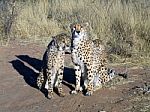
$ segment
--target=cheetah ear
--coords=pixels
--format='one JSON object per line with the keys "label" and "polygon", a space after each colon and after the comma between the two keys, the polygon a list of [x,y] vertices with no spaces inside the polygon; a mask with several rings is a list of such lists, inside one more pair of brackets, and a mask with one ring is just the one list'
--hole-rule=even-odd
{"label": "cheetah ear", "polygon": [[52,45],[55,46],[57,42],[56,36],[52,36]]}
{"label": "cheetah ear", "polygon": [[56,36],[52,36],[52,40],[54,40],[56,42],[57,41]]}
{"label": "cheetah ear", "polygon": [[55,36],[52,36],[52,39],[55,39]]}
{"label": "cheetah ear", "polygon": [[83,25],[84,27],[88,27],[90,25],[88,24],[90,23],[87,22],[83,23]]}
{"label": "cheetah ear", "polygon": [[73,22],[71,25],[70,23],[70,29],[73,29],[74,25],[75,26]]}

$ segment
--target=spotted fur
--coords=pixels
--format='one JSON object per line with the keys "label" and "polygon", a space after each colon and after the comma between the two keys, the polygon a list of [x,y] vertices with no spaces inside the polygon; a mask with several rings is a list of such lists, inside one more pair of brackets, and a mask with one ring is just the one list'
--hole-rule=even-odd
{"label": "spotted fur", "polygon": [[[86,24],[75,24],[71,26],[72,38],[72,48],[71,52],[72,56],[72,60],[75,66],[75,75],[76,79],[75,90],[72,91],[72,94],[78,94],[76,93],[83,90],[83,88],[86,92],[86,95],[89,96],[93,94],[93,90],[94,91],[102,87],[102,85],[111,80],[114,75],[114,71],[109,70],[107,66],[107,54],[104,45],[103,46],[99,40],[95,40],[93,41],[89,35],[90,32],[88,27],[88,23],[84,23]],[[85,82],[84,83],[84,85],[81,85],[81,81]]]}
{"label": "spotted fur", "polygon": [[37,79],[37,84],[40,90],[41,89],[45,86],[44,80],[45,82],[49,84],[47,86],[46,84],[49,94],[49,98],[52,98],[53,94],[53,91],[54,87],[57,88],[58,92],[60,96],[64,96],[65,95],[62,89],[62,84],[63,76],[64,66],[65,50],[70,44],[70,37],[65,34],[60,34],[52,38],[52,40],[49,44],[43,57],[43,65],[41,69],[41,71],[38,78]]}
{"label": "spotted fur", "polygon": [[108,58],[107,53],[103,44],[102,45],[102,41],[98,39],[94,40],[93,39],[94,46],[95,56],[96,54],[95,59],[95,72],[96,70],[95,74],[93,84],[94,82],[94,91],[98,90],[99,89],[108,82],[110,81],[117,76],[123,76],[121,77],[126,78],[127,76],[127,74],[125,73],[117,73],[115,70],[108,68]]}
{"label": "spotted fur", "polygon": [[89,96],[93,94],[93,83],[94,79],[95,65],[94,66],[95,62],[94,48],[94,44],[92,40],[90,40],[90,38],[88,34],[88,23],[84,24],[76,24],[71,27],[72,35],[72,60],[75,66],[75,73],[76,81],[75,90],[72,91],[73,94],[77,94],[78,91],[82,91],[81,78],[83,79],[84,85],[86,81],[87,86],[85,85],[84,88],[86,92],[86,95]]}

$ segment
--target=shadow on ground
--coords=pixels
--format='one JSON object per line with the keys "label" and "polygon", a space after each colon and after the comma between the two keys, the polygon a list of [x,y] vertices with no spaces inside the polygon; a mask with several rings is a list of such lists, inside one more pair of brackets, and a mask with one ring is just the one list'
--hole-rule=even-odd
{"label": "shadow on ground", "polygon": [[75,72],[73,68],[64,67],[66,68],[64,68],[64,72],[63,81],[64,79],[63,84],[67,86],[72,90],[75,88],[73,87],[72,84],[75,85],[75,77],[74,73],[75,75],[74,71]]}
{"label": "shadow on ground", "polygon": [[23,76],[26,83],[32,87],[37,88],[36,83],[36,78],[37,80],[38,73],[37,73],[29,67],[24,64],[23,62],[17,59],[15,60],[14,60],[10,62],[15,70],[21,75]]}
{"label": "shadow on ground", "polygon": [[[23,76],[26,83],[32,87],[38,89],[37,85],[37,81],[38,73],[33,70],[33,68],[37,70],[38,71],[40,71],[42,65],[42,61],[38,59],[30,57],[31,56],[25,55],[17,55],[15,56],[19,59],[13,60],[10,62],[15,70],[21,75]],[[72,90],[73,88],[71,84],[75,84],[74,70],[71,68],[65,67],[64,70],[64,79],[63,84],[67,86]],[[47,94],[47,91],[44,90],[42,91],[45,96],[47,96],[48,92]],[[29,66],[26,66],[25,63],[29,64]]]}
{"label": "shadow on ground", "polygon": [[38,59],[30,57],[27,55],[16,55],[17,58],[27,63],[34,68],[39,71],[40,71],[42,65],[42,61]]}

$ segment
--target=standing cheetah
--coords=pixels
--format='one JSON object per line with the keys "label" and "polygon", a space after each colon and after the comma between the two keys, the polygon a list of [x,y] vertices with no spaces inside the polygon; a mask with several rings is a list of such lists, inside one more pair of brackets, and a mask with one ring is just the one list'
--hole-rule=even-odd
{"label": "standing cheetah", "polygon": [[[48,97],[51,98],[52,98],[53,94],[53,90],[55,86],[58,90],[59,95],[63,97],[65,94],[63,93],[62,86],[63,75],[64,67],[65,50],[66,47],[70,45],[71,41],[70,42],[70,37],[63,33],[64,34],[60,34],[52,38],[52,40],[49,44],[43,57],[43,65],[40,73],[38,78],[37,79],[37,84],[40,90],[41,89],[42,89],[44,82],[44,81],[48,82],[48,93],[49,91]],[[45,76],[44,74],[45,72]]]}

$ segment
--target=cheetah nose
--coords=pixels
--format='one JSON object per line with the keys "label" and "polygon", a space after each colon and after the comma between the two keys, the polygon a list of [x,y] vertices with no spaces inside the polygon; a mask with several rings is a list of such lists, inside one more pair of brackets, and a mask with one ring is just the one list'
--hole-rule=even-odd
{"label": "cheetah nose", "polygon": [[79,31],[75,31],[79,34],[81,32]]}

